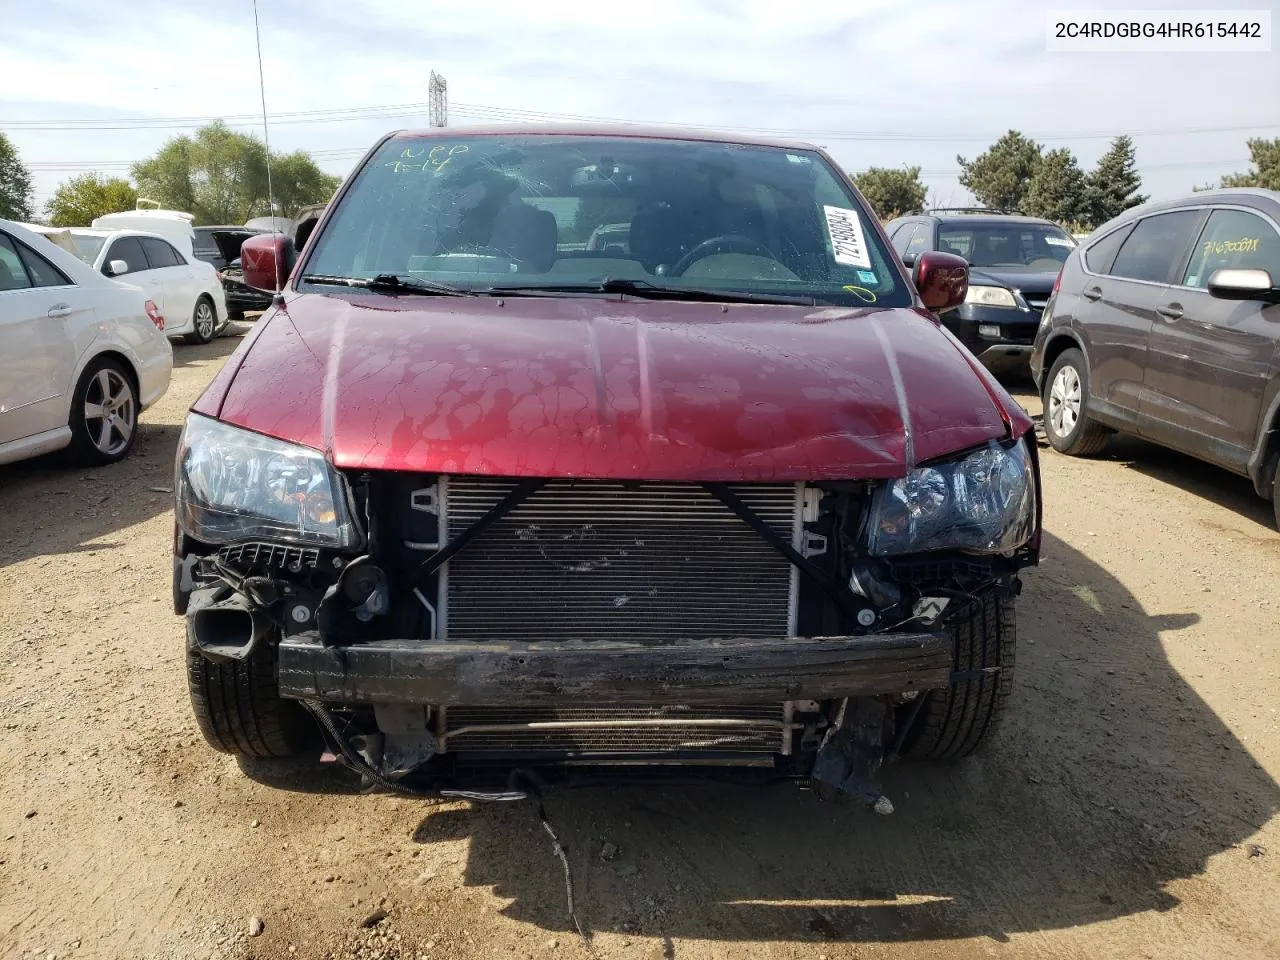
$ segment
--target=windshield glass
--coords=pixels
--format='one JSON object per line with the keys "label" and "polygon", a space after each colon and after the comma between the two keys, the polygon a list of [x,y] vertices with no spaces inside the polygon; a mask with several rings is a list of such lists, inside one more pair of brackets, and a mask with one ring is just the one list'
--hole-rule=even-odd
{"label": "windshield glass", "polygon": [[105,241],[104,237],[73,232],[72,239],[75,248],[75,252],[79,259],[90,265],[94,263]]}
{"label": "windshield glass", "polygon": [[1034,271],[1057,272],[1077,244],[1064,230],[1045,224],[998,223],[977,224],[942,224],[939,228],[939,250],[965,257],[971,266],[1008,269],[1012,271]]}
{"label": "windshield glass", "polygon": [[362,169],[324,229],[304,267],[304,275],[363,278],[387,274],[474,289],[496,286],[545,287],[588,285],[605,280],[634,280],[663,287],[803,297],[830,304],[908,306],[912,299],[862,209],[819,153],[733,144],[593,136],[434,136],[391,139]]}

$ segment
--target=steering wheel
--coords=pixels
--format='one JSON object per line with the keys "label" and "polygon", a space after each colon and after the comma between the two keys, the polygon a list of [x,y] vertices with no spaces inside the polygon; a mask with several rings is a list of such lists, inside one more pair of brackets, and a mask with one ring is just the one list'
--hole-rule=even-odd
{"label": "steering wheel", "polygon": [[681,276],[694,263],[709,256],[722,253],[736,253],[762,255],[776,262],[777,258],[768,248],[758,241],[743,235],[726,234],[710,238],[697,244],[683,256],[667,272],[667,276]]}

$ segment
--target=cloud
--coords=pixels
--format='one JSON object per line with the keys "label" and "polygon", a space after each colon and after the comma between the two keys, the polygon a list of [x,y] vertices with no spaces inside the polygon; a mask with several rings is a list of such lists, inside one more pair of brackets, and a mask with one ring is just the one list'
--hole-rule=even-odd
{"label": "cloud", "polygon": [[[997,0],[963,6],[944,0],[841,2],[830,0],[654,0],[641,4],[482,1],[388,4],[375,0],[259,0],[268,108],[272,114],[373,105],[426,103],[428,75],[433,68],[448,77],[453,123],[472,123],[503,110],[791,131],[825,146],[847,167],[920,165],[941,200],[964,200],[956,179],[956,155],[974,156],[1003,131],[1014,127],[1034,136],[1100,134],[1097,138],[1048,142],[1069,145],[1087,168],[1105,148],[1107,135],[1134,131],[1147,192],[1172,195],[1247,165],[1246,137],[1267,131],[1158,135],[1147,132],[1244,125],[1280,115],[1276,54],[1050,54],[1044,51],[1046,11],[1072,2]],[[9,75],[31,78],[0,107],[0,125],[33,167],[40,201],[79,167],[121,174],[181,129],[34,129],[20,122],[49,124],[103,118],[241,116],[250,130],[260,106],[252,8],[248,0],[207,3],[135,0],[124,18],[99,3],[45,0],[6,12],[0,55]],[[425,109],[332,122],[276,122],[271,129],[272,148],[318,150],[323,167],[340,174],[387,128],[426,125]]]}

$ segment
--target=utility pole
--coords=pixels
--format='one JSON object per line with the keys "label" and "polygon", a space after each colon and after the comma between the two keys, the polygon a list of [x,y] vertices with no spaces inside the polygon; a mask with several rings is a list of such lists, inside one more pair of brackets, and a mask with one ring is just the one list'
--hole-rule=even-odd
{"label": "utility pole", "polygon": [[429,127],[447,127],[447,80],[433,70],[430,74],[429,85]]}

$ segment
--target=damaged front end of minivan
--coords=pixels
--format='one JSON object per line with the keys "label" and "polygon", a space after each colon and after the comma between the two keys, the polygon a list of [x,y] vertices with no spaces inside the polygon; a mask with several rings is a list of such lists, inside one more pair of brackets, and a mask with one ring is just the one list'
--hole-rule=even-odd
{"label": "damaged front end of minivan", "polygon": [[1038,562],[1040,519],[1038,466],[1031,434],[990,442],[891,479],[769,483],[578,479],[333,468],[322,453],[192,413],[183,432],[176,473],[175,606],[187,619],[190,688],[197,719],[211,746],[249,757],[324,750],[382,785],[417,783],[436,788],[504,781],[515,770],[536,769],[545,780],[582,774],[699,773],[809,782],[822,794],[883,805],[875,771],[893,756],[945,759],[969,754],[991,735],[1012,682],[1015,602],[1021,568]]}

